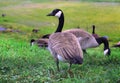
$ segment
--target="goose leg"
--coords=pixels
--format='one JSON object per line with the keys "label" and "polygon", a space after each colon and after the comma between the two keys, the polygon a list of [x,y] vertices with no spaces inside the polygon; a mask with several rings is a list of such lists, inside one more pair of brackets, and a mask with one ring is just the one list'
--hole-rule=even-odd
{"label": "goose leg", "polygon": [[72,63],[70,63],[69,66],[68,71],[67,71],[70,75],[71,77],[73,74],[73,72],[69,69],[71,69]]}
{"label": "goose leg", "polygon": [[70,71],[72,64],[71,62],[69,65],[69,67],[68,71]]}
{"label": "goose leg", "polygon": [[60,60],[56,59],[57,70],[60,71],[59,66],[59,61]]}
{"label": "goose leg", "polygon": [[84,48],[83,52],[86,54],[87,54],[87,52]]}

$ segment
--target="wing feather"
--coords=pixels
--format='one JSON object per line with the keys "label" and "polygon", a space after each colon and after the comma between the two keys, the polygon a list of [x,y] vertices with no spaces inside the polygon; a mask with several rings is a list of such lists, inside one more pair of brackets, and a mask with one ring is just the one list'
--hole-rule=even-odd
{"label": "wing feather", "polygon": [[50,36],[49,40],[49,44],[48,44],[50,49],[51,49],[53,56],[55,56],[59,55],[63,57],[66,61],[76,64],[81,64],[82,63],[83,55],[82,51],[77,38],[72,34],[70,33],[54,33],[54,34]]}

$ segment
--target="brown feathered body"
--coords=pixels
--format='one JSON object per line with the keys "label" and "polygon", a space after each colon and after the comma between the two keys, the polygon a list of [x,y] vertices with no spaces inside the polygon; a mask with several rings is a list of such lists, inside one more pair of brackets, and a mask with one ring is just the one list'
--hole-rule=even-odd
{"label": "brown feathered body", "polygon": [[73,34],[77,37],[82,49],[92,48],[98,46],[99,45],[96,41],[94,37],[89,33],[87,31],[80,29],[70,29],[62,32],[68,32]]}
{"label": "brown feathered body", "polygon": [[82,64],[83,60],[83,53],[78,41],[78,40],[74,35],[70,33],[62,32],[63,33],[57,32],[59,33],[55,33],[51,35],[50,35],[48,43],[48,49],[49,49],[51,53],[54,57],[56,60],[64,61],[72,64]]}

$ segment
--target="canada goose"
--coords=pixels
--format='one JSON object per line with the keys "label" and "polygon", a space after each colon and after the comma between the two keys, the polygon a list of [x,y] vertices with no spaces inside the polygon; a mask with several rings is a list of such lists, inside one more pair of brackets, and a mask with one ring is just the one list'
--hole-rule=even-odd
{"label": "canada goose", "polygon": [[37,29],[33,29],[32,32],[34,33],[38,33],[39,30]]}
{"label": "canada goose", "polygon": [[48,47],[48,39],[42,39],[34,40],[36,39],[31,39],[30,44],[32,47],[35,43],[36,44],[40,47]]}
{"label": "canada goose", "polygon": [[[86,31],[79,29],[69,29],[71,30],[62,31],[65,32],[69,32],[75,35],[78,39],[80,43],[82,49],[85,50],[88,48],[92,48],[98,46],[102,43],[104,43],[104,55],[110,55],[111,51],[110,52],[109,44],[108,40],[107,40],[103,37],[95,38],[89,33]],[[54,16],[58,17],[59,21],[58,27],[57,28],[55,32],[61,32],[64,24],[64,15],[62,10],[60,9],[54,9],[52,12],[47,15],[48,16]]]}
{"label": "canada goose", "polygon": [[75,35],[71,34],[73,33],[58,32],[56,33],[54,33],[50,35],[48,43],[48,48],[53,56],[56,62],[57,68],[59,72],[59,61],[68,62],[70,64],[69,69],[70,70],[71,65],[74,64],[82,64],[83,60],[83,53],[79,44],[78,40]]}
{"label": "canada goose", "polygon": [[1,16],[4,17],[7,15],[3,13]]}
{"label": "canada goose", "polygon": [[99,36],[99,35],[95,33],[95,25],[93,25],[92,29],[93,27],[92,35],[96,38],[100,37]]}

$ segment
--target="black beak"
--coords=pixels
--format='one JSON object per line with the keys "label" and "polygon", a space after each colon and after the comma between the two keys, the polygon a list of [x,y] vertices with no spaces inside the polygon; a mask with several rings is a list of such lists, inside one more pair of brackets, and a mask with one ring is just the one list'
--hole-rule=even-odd
{"label": "black beak", "polygon": [[46,15],[48,16],[54,16],[53,13],[49,13],[49,14]]}

